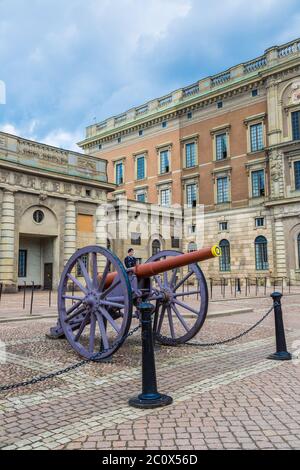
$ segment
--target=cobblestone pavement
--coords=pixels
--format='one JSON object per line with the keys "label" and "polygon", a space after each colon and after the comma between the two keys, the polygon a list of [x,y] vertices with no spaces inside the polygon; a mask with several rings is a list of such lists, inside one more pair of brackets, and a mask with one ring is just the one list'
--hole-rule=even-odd
{"label": "cobblestone pavement", "polygon": [[[174,404],[158,410],[139,410],[127,406],[128,399],[138,393],[141,387],[141,346],[138,334],[128,340],[113,358],[111,363],[89,364],[78,370],[50,381],[0,395],[0,448],[5,449],[159,449],[167,450],[191,449],[300,449],[300,360],[296,359],[300,346],[300,296],[286,296],[283,301],[284,317],[289,350],[294,353],[295,360],[288,362],[269,361],[266,357],[275,350],[273,313],[262,324],[248,335],[233,343],[213,348],[198,348],[185,346],[179,348],[161,347],[156,352],[158,382],[160,391],[172,395]],[[64,340],[52,342],[44,336],[54,321],[47,319],[39,319],[34,322],[0,324],[0,338],[7,346],[7,362],[0,366],[0,384],[6,384],[46,373],[76,362],[78,358]],[[237,307],[254,307],[255,311],[251,313],[208,320],[196,339],[203,342],[226,338],[242,331],[257,321],[271,304],[270,298],[232,302]]]}

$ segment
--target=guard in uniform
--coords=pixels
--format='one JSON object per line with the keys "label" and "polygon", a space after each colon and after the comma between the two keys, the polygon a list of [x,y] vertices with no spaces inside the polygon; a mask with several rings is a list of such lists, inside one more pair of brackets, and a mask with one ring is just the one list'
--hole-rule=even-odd
{"label": "guard in uniform", "polygon": [[127,269],[134,268],[137,264],[137,260],[134,256],[134,251],[131,247],[128,251],[128,256],[125,258],[124,263]]}

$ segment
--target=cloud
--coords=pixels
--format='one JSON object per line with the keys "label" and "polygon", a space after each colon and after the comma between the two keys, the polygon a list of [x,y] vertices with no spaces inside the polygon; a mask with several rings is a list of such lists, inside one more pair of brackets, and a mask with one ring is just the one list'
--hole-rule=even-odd
{"label": "cloud", "polygon": [[0,126],[10,125],[20,132],[39,140],[46,139],[50,142],[74,147],[73,139],[82,140],[85,126],[91,124],[95,117],[99,121],[206,76],[216,73],[230,66],[261,54],[268,46],[293,39],[299,30],[299,6],[297,0],[286,0],[283,9],[281,0],[262,0],[250,3],[246,0],[212,0],[208,3],[202,0],[66,0],[0,0],[0,79],[5,81],[7,90],[7,104],[0,107]]}

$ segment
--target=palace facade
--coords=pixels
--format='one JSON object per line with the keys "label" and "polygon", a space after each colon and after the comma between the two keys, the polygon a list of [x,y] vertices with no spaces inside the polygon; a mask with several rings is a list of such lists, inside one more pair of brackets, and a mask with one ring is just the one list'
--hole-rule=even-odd
{"label": "palace facade", "polygon": [[0,235],[0,281],[5,292],[14,292],[20,287],[33,283],[38,287],[44,288],[57,287],[61,273],[66,262],[77,248],[91,244],[106,245],[107,241],[103,224],[103,205],[107,199],[107,192],[115,189],[115,185],[108,183],[106,160],[38,143],[0,132],[0,218],[1,222]]}
{"label": "palace facade", "polygon": [[[214,261],[205,264],[204,268],[209,276],[263,276],[284,277],[300,281],[300,39],[286,44],[269,48],[263,55],[147,103],[87,128],[85,140],[78,144],[85,152],[97,159],[106,159],[108,163],[108,179],[118,186],[113,194],[115,198],[123,195],[142,204],[154,204],[164,208],[177,204],[192,208],[200,204],[205,206],[205,244],[221,243],[223,254],[219,264]],[[157,249],[158,241],[163,249],[169,242],[158,233],[153,246],[147,245],[147,254],[141,236],[136,251],[143,252],[143,261]],[[170,242],[185,251],[195,249],[195,242],[184,238]],[[191,219],[190,234],[196,226]]]}

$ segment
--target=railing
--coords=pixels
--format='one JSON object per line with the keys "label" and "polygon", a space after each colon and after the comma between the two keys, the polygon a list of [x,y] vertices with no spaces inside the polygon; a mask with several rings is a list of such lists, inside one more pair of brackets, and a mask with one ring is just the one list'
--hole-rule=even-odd
{"label": "railing", "polygon": [[197,85],[194,85],[187,87],[183,89],[183,97],[186,97],[199,93],[199,84],[195,84]]}
{"label": "railing", "polygon": [[290,55],[299,51],[300,51],[300,40],[297,41],[284,46],[278,48],[278,57],[281,58],[286,57]]}
{"label": "railing", "polygon": [[168,96],[158,100],[158,106],[161,107],[165,106],[170,103],[172,102],[172,95],[170,95]]}
{"label": "railing", "polygon": [[100,131],[106,128],[107,127],[107,123],[106,121],[98,124],[97,125],[96,127],[98,131]]}
{"label": "railing", "polygon": [[214,87],[222,84],[230,80],[231,78],[231,73],[230,71],[228,72],[229,71],[222,73],[215,76],[211,78],[211,86]]}
{"label": "railing", "polygon": [[144,105],[146,106],[143,106],[139,108],[136,109],[136,116],[137,116],[147,113],[149,109],[148,105]]}
{"label": "railing", "polygon": [[[232,68],[226,71],[204,79],[199,82],[181,89],[181,99],[183,100],[191,96],[196,95],[202,92],[206,92],[231,81],[235,77],[245,76],[260,70],[277,61],[283,60],[287,57],[291,56],[300,52],[300,39],[296,40],[278,47],[274,47],[267,50],[264,55]],[[135,116],[145,115],[150,111],[158,110],[170,104],[174,101],[172,92],[166,96],[160,98],[152,102],[151,107],[148,103],[113,118],[114,128],[126,121],[128,116],[133,112]],[[98,134],[108,126],[107,121],[87,128],[87,138]]]}
{"label": "railing", "polygon": [[300,295],[300,282],[286,277],[226,277],[222,276],[218,278],[214,278],[210,277],[208,280],[209,291],[211,300],[216,300],[216,301],[224,299],[232,300],[237,299],[243,299],[253,297],[264,297],[268,296],[273,292],[279,289],[283,293],[286,295]]}
{"label": "railing", "polygon": [[114,122],[115,120],[115,124],[118,124],[124,121],[126,121],[127,117],[127,113],[123,113],[125,114],[120,115],[116,117],[115,116]]}
{"label": "railing", "polygon": [[267,58],[264,56],[246,63],[245,65],[244,63],[244,72],[245,74],[253,72],[257,70],[266,66],[267,64]]}

